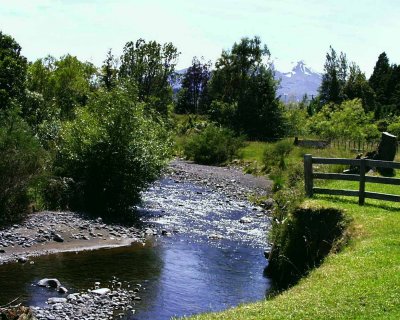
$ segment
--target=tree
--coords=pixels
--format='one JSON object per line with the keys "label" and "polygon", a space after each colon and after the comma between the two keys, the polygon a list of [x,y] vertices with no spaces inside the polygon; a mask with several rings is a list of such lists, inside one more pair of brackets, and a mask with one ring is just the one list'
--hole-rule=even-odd
{"label": "tree", "polygon": [[146,116],[144,111],[145,105],[132,97],[131,93],[121,88],[116,88],[110,91],[101,91],[91,99],[86,107],[77,109],[75,120],[64,122],[59,141],[57,161],[58,176],[68,178],[72,181],[70,207],[108,216],[122,215],[140,200],[140,193],[152,182],[157,178],[168,160],[170,148],[170,140],[168,134],[160,121],[157,122]]}
{"label": "tree", "polygon": [[375,118],[381,118],[387,116],[400,114],[400,67],[395,64],[390,65],[389,60],[385,52],[384,52],[379,56],[373,72],[369,80],[369,83],[376,93],[376,106]]}
{"label": "tree", "polygon": [[102,85],[109,91],[114,88],[117,84],[118,78],[118,72],[117,63],[115,58],[112,53],[111,49],[107,52],[107,56],[103,63],[103,65],[101,69],[101,73],[100,77]]}
{"label": "tree", "polygon": [[95,87],[94,78],[97,72],[97,70],[94,65],[88,62],[82,62],[77,59],[77,57],[67,54],[67,55],[54,62],[55,68],[51,78],[51,85],[53,92],[53,96],[57,104],[60,108],[61,115],[61,119],[70,119],[74,117],[74,111],[76,107],[82,106],[86,105],[90,93]]}
{"label": "tree", "polygon": [[375,95],[374,91],[370,86],[366,79],[365,75],[355,63],[351,63],[349,70],[349,75],[344,86],[343,91],[345,98],[351,100],[357,98],[361,99],[363,107],[366,112],[375,111]]}
{"label": "tree", "polygon": [[309,128],[310,132],[327,139],[344,139],[362,141],[373,139],[379,137],[379,132],[377,126],[373,122],[373,113],[365,113],[365,112],[360,99],[344,101],[341,105],[329,104],[324,106],[319,113],[315,114],[309,121]]}
{"label": "tree", "polygon": [[335,50],[330,46],[330,51],[326,55],[326,59],[324,67],[325,72],[322,77],[322,81],[319,90],[320,101],[323,105],[330,102],[334,103],[339,104],[345,99],[343,89],[346,82],[348,69],[348,65],[346,56],[342,51],[338,57]]}
{"label": "tree", "polygon": [[26,58],[21,55],[21,47],[11,36],[4,34],[0,31],[0,110],[3,110],[9,107],[12,100],[15,99],[21,99],[24,93],[27,64]]}
{"label": "tree", "polygon": [[210,70],[211,62],[203,63],[195,56],[192,61],[192,64],[187,70],[183,76],[182,84],[182,88],[178,95],[178,99],[176,109],[177,113],[197,113],[195,114],[203,113],[204,110],[201,110],[204,103],[207,98],[207,85],[211,75]]}
{"label": "tree", "polygon": [[[30,65],[28,69],[27,88],[30,94],[27,102],[23,109],[24,115],[30,123],[36,127],[40,125],[43,121],[53,119],[59,119],[64,120],[73,118],[75,109],[82,106],[86,105],[90,94],[96,89],[97,85],[96,80],[97,70],[94,65],[88,62],[81,62],[75,56],[65,55],[59,59],[49,56],[43,59],[39,59]],[[33,97],[36,101],[32,100]],[[41,100],[40,104],[38,100]]]}
{"label": "tree", "polygon": [[0,224],[15,222],[23,218],[28,211],[29,200],[28,191],[36,177],[42,172],[43,168],[44,153],[39,144],[38,140],[33,136],[27,123],[21,118],[18,108],[13,107],[6,110],[0,110],[0,211]]}
{"label": "tree", "polygon": [[235,43],[230,51],[223,51],[221,56],[216,63],[216,69],[213,73],[210,84],[210,96],[213,101],[219,101],[224,103],[224,105],[235,105],[235,108],[231,108],[234,112],[231,126],[236,132],[246,134],[253,138],[264,139],[281,136],[283,133],[283,120],[282,111],[277,100],[276,95],[277,82],[274,79],[272,70],[264,62],[269,56],[269,51],[266,45],[262,46],[261,41],[257,36],[252,39],[243,38],[240,43]]}
{"label": "tree", "polygon": [[388,94],[387,90],[389,81],[391,76],[391,67],[389,63],[389,60],[385,52],[382,52],[379,56],[375,66],[372,74],[369,80],[369,83],[376,95],[377,102],[382,106],[388,104]]}
{"label": "tree", "polygon": [[121,59],[121,64],[119,70],[119,77],[123,80],[132,82],[138,87],[138,96],[140,101],[145,102],[150,105],[163,115],[167,115],[167,107],[172,101],[172,90],[168,80],[173,75],[176,63],[179,53],[172,43],[165,43],[163,46],[155,41],[146,42],[144,39],[140,39],[135,42],[129,42],[125,45]]}

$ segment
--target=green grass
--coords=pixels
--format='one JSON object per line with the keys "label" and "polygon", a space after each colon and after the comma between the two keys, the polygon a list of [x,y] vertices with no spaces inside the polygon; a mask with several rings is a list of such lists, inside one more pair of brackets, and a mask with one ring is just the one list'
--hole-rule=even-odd
{"label": "green grass", "polygon": [[[308,201],[322,205],[342,208],[352,220],[350,231],[350,242],[341,252],[329,255],[320,267],[312,271],[296,285],[290,289],[270,299],[250,304],[246,304],[220,313],[205,314],[192,317],[192,319],[206,320],[213,319],[389,319],[400,319],[400,204],[390,202],[367,199],[365,206],[359,206],[357,197],[340,197],[319,195]],[[374,191],[383,193],[400,194],[400,188],[396,186],[367,183],[366,187],[367,191]],[[328,188],[357,190],[357,183],[344,181],[326,181],[319,183]],[[301,161],[300,155],[306,150],[297,150],[297,155],[292,154],[289,161]],[[330,151],[331,155],[318,155],[335,157],[334,152]],[[316,154],[315,150],[309,153]]]}
{"label": "green grass", "polygon": [[267,143],[265,142],[254,141],[252,142],[247,142],[245,147],[241,148],[239,152],[242,160],[245,162],[250,162],[257,161],[260,165],[262,162],[263,156]]}

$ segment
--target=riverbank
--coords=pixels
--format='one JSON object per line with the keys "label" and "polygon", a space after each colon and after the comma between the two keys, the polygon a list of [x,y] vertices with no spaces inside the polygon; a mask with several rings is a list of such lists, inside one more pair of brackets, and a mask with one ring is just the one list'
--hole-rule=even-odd
{"label": "riverbank", "polygon": [[[93,219],[87,216],[72,212],[64,212],[44,211],[30,214],[23,223],[0,230],[0,265],[9,262],[27,263],[30,257],[55,253],[75,251],[93,250],[103,248],[110,248],[130,245],[135,242],[143,242],[147,231],[121,225],[104,223],[101,218]],[[232,199],[245,200],[250,195],[264,196],[270,193],[271,187],[271,182],[265,178],[244,174],[240,167],[221,167],[198,165],[188,161],[174,160],[170,164],[164,175],[167,178],[172,179],[177,183],[187,182],[200,185],[221,192]],[[266,203],[267,208],[272,203]]]}
{"label": "riverbank", "polygon": [[[228,319],[250,319],[254,320],[269,319],[394,319],[400,319],[400,271],[399,267],[400,255],[400,240],[398,236],[400,227],[400,204],[367,199],[367,203],[363,206],[359,206],[356,199],[352,198],[324,196],[320,195],[311,200],[314,204],[344,209],[347,215],[353,220],[351,228],[351,239],[349,243],[341,252],[329,255],[321,266],[311,272],[296,285],[290,289],[270,299],[251,304],[247,304],[218,313],[200,315],[190,318],[195,320]],[[370,185],[372,191],[399,194],[398,186]],[[351,182],[330,182],[327,187],[339,189],[355,189]]]}
{"label": "riverbank", "polygon": [[27,263],[30,257],[62,252],[92,250],[103,248],[110,248],[129,245],[135,242],[139,242],[143,241],[143,232],[134,227],[130,227],[114,224],[104,224],[101,218],[95,219],[91,219],[84,215],[72,212],[62,212],[44,211],[30,214],[24,222],[20,224],[15,224],[8,228],[0,230],[0,264],[11,262]]}

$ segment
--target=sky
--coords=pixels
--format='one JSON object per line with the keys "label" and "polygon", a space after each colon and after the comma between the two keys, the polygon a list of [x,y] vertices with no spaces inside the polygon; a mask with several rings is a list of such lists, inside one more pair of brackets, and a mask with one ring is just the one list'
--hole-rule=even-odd
{"label": "sky", "polygon": [[223,50],[228,50],[243,37],[259,36],[263,43],[267,45],[278,70],[289,71],[291,63],[303,60],[314,70],[322,72],[326,54],[330,45],[337,51],[346,53],[348,60],[356,62],[368,77],[371,73],[379,55],[385,50],[391,63],[400,63],[400,0],[201,0],[20,0],[0,0],[0,31],[10,35],[22,46],[22,54],[31,61],[50,55],[59,57],[68,53],[100,66],[105,59],[107,51],[111,48],[116,56],[120,55],[126,42],[142,38],[148,41],[153,40],[161,43],[172,42],[180,53],[177,69],[189,67],[193,56],[202,57],[215,63]]}

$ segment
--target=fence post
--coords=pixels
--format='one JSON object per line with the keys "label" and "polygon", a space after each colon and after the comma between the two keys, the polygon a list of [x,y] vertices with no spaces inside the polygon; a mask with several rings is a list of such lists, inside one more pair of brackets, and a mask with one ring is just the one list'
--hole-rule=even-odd
{"label": "fence post", "polygon": [[366,160],[364,159],[360,159],[360,172],[359,191],[359,205],[364,205],[365,201],[365,185],[366,177],[365,179],[366,169]]}
{"label": "fence post", "polygon": [[312,155],[310,154],[305,154],[304,157],[304,172],[305,184],[305,188],[306,196],[308,197],[312,197],[313,193],[313,178],[312,159]]}

